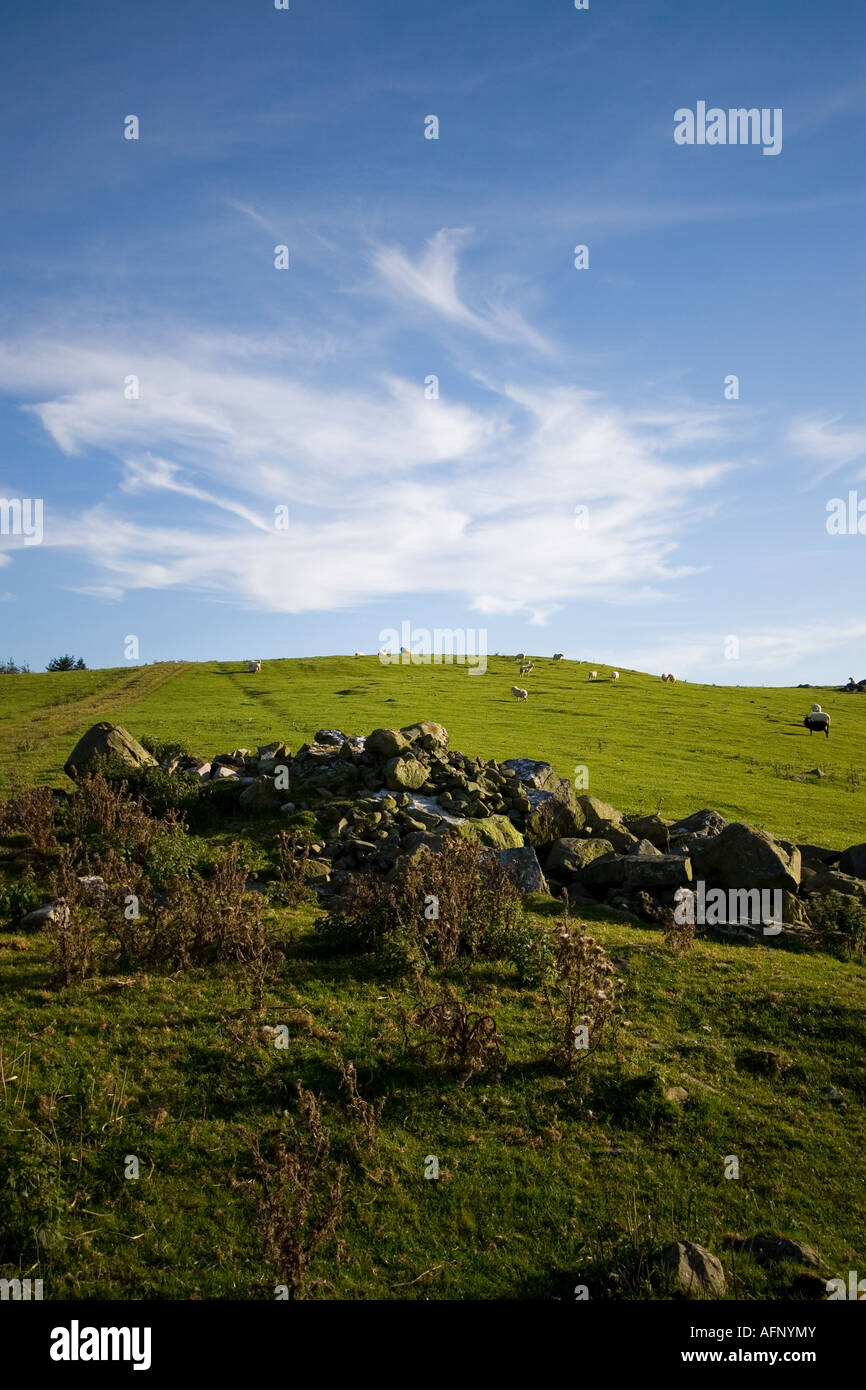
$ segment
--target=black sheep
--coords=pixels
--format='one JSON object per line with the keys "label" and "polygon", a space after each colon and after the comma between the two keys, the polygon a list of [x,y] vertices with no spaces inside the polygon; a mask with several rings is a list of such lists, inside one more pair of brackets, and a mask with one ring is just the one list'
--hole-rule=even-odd
{"label": "black sheep", "polygon": [[826,737],[829,737],[830,715],[823,713],[810,714],[805,717],[803,722],[805,727],[809,729],[810,735],[816,731],[823,731]]}

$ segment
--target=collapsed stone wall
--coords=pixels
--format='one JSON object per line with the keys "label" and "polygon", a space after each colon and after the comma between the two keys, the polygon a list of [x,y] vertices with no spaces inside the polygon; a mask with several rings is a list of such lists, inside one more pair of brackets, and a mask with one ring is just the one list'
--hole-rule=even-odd
{"label": "collapsed stone wall", "polygon": [[[656,815],[628,816],[592,795],[581,794],[547,762],[524,757],[486,761],[449,748],[449,734],[441,724],[423,720],[400,729],[379,728],[364,736],[323,728],[293,755],[283,742],[218,755],[210,760],[177,755],[163,762],[164,771],[194,775],[204,784],[223,782],[237,786],[237,810],[251,815],[313,811],[320,831],[311,856],[310,873],[321,896],[340,891],[349,873],[367,869],[388,876],[400,855],[439,850],[447,832],[476,837],[480,847],[497,853],[524,891],[567,894],[571,902],[596,902],[640,920],[657,921],[689,892],[697,899],[702,888],[780,892],[786,933],[808,928],[809,897],[834,892],[851,896],[866,908],[866,844],[835,852],[808,844],[796,845],[705,808],[675,822]],[[101,724],[82,738],[67,766],[77,774],[100,751],[100,736],[109,752],[143,763],[150,758],[124,730]]]}

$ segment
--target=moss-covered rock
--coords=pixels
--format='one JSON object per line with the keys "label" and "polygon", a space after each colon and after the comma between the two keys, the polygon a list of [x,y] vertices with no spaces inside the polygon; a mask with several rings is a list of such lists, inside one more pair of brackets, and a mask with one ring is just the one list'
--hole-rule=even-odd
{"label": "moss-covered rock", "polygon": [[90,728],[77,743],[67,759],[64,769],[68,776],[73,779],[92,770],[99,761],[107,759],[116,765],[122,764],[132,769],[155,766],[156,760],[125,728],[106,722],[100,722]]}
{"label": "moss-covered rock", "polygon": [[391,790],[416,790],[426,783],[428,772],[426,766],[413,757],[409,756],[395,756],[385,765],[384,772],[385,784]]}
{"label": "moss-covered rock", "polygon": [[484,846],[498,850],[523,847],[524,843],[523,835],[506,816],[494,815],[486,817],[468,820],[466,824]]}

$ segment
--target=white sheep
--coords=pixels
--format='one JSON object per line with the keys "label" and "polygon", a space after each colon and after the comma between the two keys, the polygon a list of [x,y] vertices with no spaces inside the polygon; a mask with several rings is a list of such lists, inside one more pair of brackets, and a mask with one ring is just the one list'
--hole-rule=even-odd
{"label": "white sheep", "polygon": [[589,672],[588,678],[590,681],[594,681],[598,679],[598,672],[594,670]]}
{"label": "white sheep", "polygon": [[515,659],[519,663],[523,663],[527,661],[527,655],[524,653],[518,653]]}
{"label": "white sheep", "polygon": [[675,676],[670,672],[667,676],[667,681],[670,683],[675,683]]}
{"label": "white sheep", "polygon": [[511,689],[511,693],[516,699],[525,701],[528,697],[528,690],[514,686]]}
{"label": "white sheep", "polygon": [[531,672],[534,668],[533,662],[528,662],[520,666],[520,675],[522,676]]}
{"label": "white sheep", "polygon": [[619,680],[619,671],[612,671],[610,677],[611,682],[615,682]]}
{"label": "white sheep", "polygon": [[248,661],[247,669],[248,673],[257,673],[261,671],[261,660],[256,661]]}
{"label": "white sheep", "polygon": [[554,662],[561,662],[563,659],[563,653],[555,653],[552,658]]}
{"label": "white sheep", "polygon": [[366,654],[365,653],[356,651],[355,653],[355,657],[362,657]]}

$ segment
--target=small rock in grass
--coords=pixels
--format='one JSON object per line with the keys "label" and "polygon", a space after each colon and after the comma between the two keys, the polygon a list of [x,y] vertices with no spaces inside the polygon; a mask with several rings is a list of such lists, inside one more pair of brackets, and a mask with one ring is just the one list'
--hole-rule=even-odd
{"label": "small rock in grass", "polygon": [[686,1241],[669,1244],[661,1253],[661,1262],[673,1272],[678,1287],[689,1296],[722,1297],[726,1291],[726,1281],[723,1268],[718,1258],[702,1246]]}

